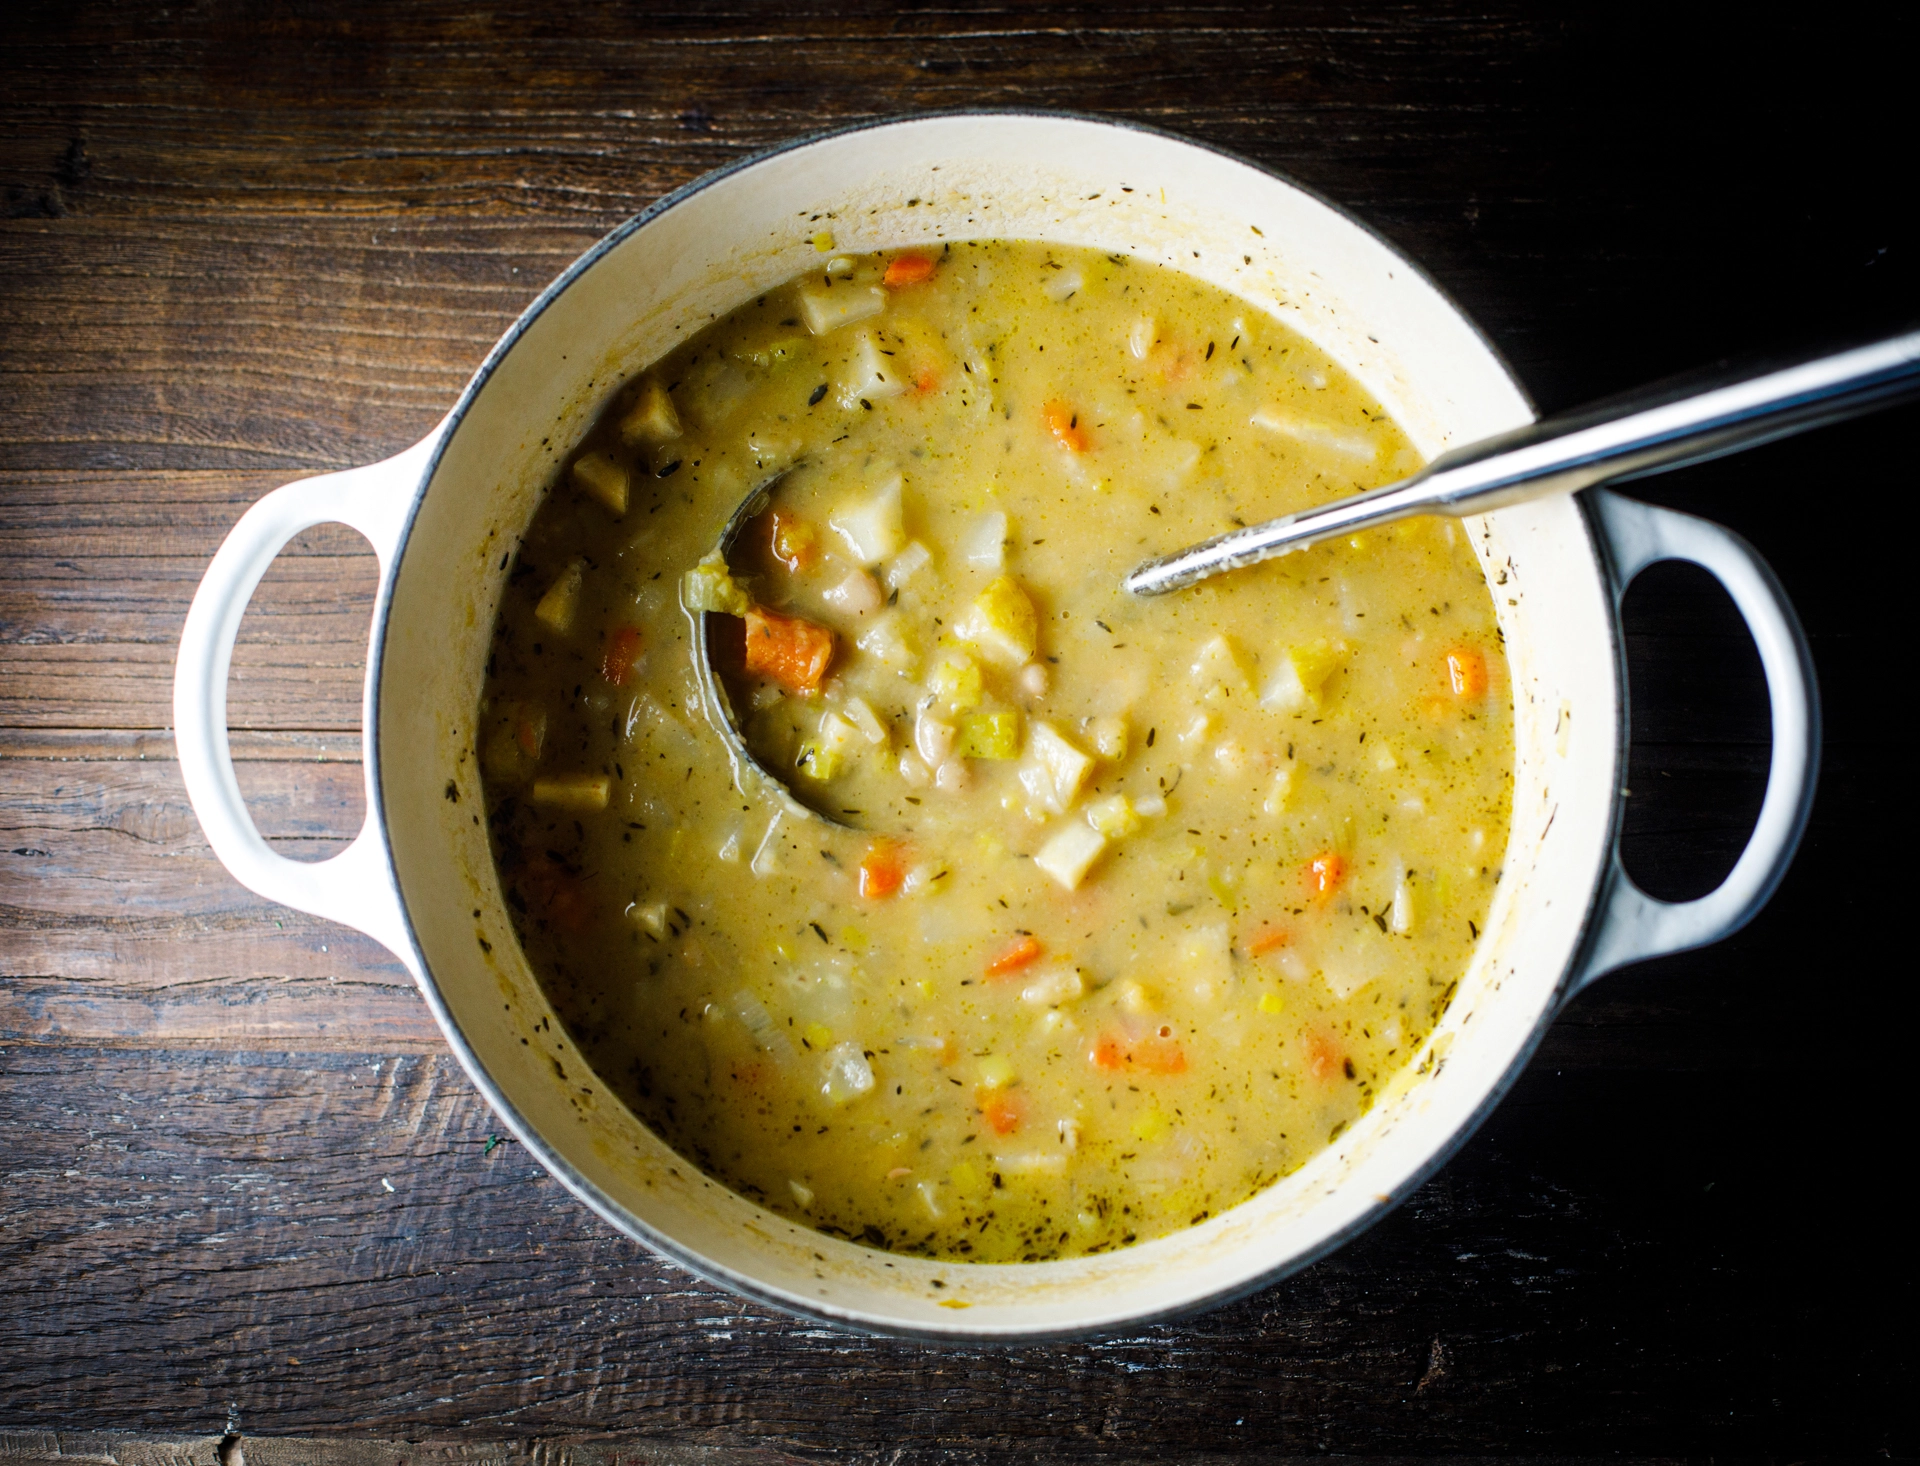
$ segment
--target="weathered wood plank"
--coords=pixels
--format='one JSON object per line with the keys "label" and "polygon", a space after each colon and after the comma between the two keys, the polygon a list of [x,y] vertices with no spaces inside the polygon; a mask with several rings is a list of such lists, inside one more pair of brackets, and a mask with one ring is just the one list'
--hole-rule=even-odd
{"label": "weathered wood plank", "polygon": [[1900,1365],[1860,1327],[1911,1287],[1882,1277],[1871,1295],[1856,1291],[1889,1228],[1780,1191],[1774,1143],[1801,1134],[1794,1097],[1729,1099],[1719,1084],[1641,1072],[1563,1081],[1537,1069],[1461,1156],[1380,1228],[1297,1278],[1203,1319],[1094,1343],[947,1350],[849,1339],[732,1301],[662,1265],[591,1217],[513,1145],[486,1147],[497,1127],[449,1058],[318,1053],[208,1053],[57,1048],[0,1055],[0,1114],[35,1113],[0,1153],[0,1267],[16,1297],[55,1288],[61,1308],[0,1311],[10,1427],[170,1429],[236,1402],[252,1430],[393,1435],[624,1430],[719,1446],[755,1440],[850,1461],[931,1460],[943,1445],[1006,1461],[1044,1441],[1062,1460],[1150,1459],[1199,1447],[1224,1454],[1449,1452],[1494,1439],[1537,1452],[1868,1452],[1891,1442],[1877,1415]]}

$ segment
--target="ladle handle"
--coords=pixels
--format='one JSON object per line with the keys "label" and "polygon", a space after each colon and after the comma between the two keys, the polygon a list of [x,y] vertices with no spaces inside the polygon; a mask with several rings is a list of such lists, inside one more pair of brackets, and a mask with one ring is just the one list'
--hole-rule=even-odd
{"label": "ladle handle", "polygon": [[1664,386],[1495,436],[1443,455],[1411,478],[1325,506],[1240,529],[1137,567],[1123,582],[1124,589],[1142,595],[1160,594],[1324,540],[1419,514],[1475,515],[1547,495],[1631,480],[1734,452],[1920,395],[1920,330],[1759,375]]}
{"label": "ladle handle", "polygon": [[[377,807],[368,737],[376,722],[370,675],[362,712],[363,763],[368,781],[368,815],[356,839],[341,854],[320,862],[294,861],[274,851],[260,834],[245,805],[234,770],[227,727],[227,685],[234,643],[246,608],[266,569],[295,534],[321,523],[338,522],[355,529],[370,542],[379,560],[382,602],[408,511],[440,433],[438,429],[420,443],[383,462],[290,483],[266,495],[242,515],[216,553],[196,591],[183,628],[175,668],[173,712],[178,759],[190,800],[215,855],[240,883],[272,901],[358,929],[407,961],[412,948],[393,877],[386,842],[373,812]],[[373,622],[376,635],[382,619],[378,605]]]}
{"label": "ladle handle", "polygon": [[[1615,617],[1633,579],[1650,564],[1678,558],[1704,567],[1726,588],[1752,635],[1766,677],[1771,715],[1771,752],[1766,792],[1752,834],[1732,870],[1716,890],[1692,901],[1668,902],[1645,894],[1626,872],[1618,849],[1624,797],[1616,794],[1613,834],[1589,926],[1565,988],[1568,997],[1605,973],[1631,963],[1708,945],[1738,931],[1763,907],[1783,878],[1810,818],[1820,758],[1821,725],[1815,670],[1809,645],[1782,585],[1752,546],[1723,526],[1600,490],[1583,500],[1598,538],[1615,605]],[[1622,736],[1617,774],[1626,774],[1627,668],[1619,655]]]}

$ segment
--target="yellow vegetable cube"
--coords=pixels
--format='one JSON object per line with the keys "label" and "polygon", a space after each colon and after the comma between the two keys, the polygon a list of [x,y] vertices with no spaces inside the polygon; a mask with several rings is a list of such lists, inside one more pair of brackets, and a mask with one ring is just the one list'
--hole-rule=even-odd
{"label": "yellow vegetable cube", "polygon": [[989,1088],[1003,1088],[1012,1083],[1015,1076],[1014,1068],[1010,1060],[1002,1056],[993,1055],[979,1061],[977,1071],[980,1083]]}
{"label": "yellow vegetable cube", "polygon": [[633,404],[620,421],[619,429],[622,439],[630,445],[663,443],[681,437],[683,430],[679,415],[667,390],[656,378],[648,377],[643,382]]}
{"label": "yellow vegetable cube", "polygon": [[535,617],[551,629],[563,634],[571,630],[575,617],[584,576],[584,561],[576,559],[557,577],[535,607]]}
{"label": "yellow vegetable cube", "polygon": [[600,502],[614,515],[625,515],[629,497],[629,471],[604,453],[594,452],[583,455],[572,465],[571,476],[575,485]]}
{"label": "yellow vegetable cube", "polygon": [[1014,709],[969,715],[961,721],[956,750],[962,757],[1000,760],[1008,760],[1017,756],[1019,748],[1020,716]]}
{"label": "yellow vegetable cube", "polygon": [[1002,576],[991,582],[956,623],[954,631],[959,638],[976,646],[994,660],[1008,667],[1018,667],[1033,659],[1038,643],[1037,615],[1030,597],[1011,577]]}
{"label": "yellow vegetable cube", "polygon": [[717,612],[744,617],[752,604],[744,589],[735,582],[721,552],[716,550],[711,552],[684,576],[682,590],[684,603],[690,612]]}

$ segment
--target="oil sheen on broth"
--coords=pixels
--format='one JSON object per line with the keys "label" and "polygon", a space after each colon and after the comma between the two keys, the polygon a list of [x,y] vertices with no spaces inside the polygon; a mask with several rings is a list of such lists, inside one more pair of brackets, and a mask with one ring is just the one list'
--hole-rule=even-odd
{"label": "oil sheen on broth", "polygon": [[[1506,847],[1512,756],[1510,694],[1490,597],[1462,528],[1429,519],[1308,551],[1159,600],[1127,597],[1120,576],[1146,555],[1404,476],[1420,459],[1385,412],[1327,356],[1277,321],[1207,284],[1144,262],[1030,242],[978,242],[877,257],[839,257],[721,319],[626,386],[572,457],[524,536],[499,618],[479,726],[494,852],[526,954],[556,1009],[601,1076],[675,1149],[745,1196],[820,1230],[902,1252],[989,1262],[1074,1257],[1169,1233],[1241,1202],[1326,1147],[1422,1046],[1473,951]],[[691,615],[710,614],[750,745],[809,802],[860,827],[837,829],[734,773],[697,688]],[[745,492],[781,466],[794,465],[726,562],[709,552]]]}

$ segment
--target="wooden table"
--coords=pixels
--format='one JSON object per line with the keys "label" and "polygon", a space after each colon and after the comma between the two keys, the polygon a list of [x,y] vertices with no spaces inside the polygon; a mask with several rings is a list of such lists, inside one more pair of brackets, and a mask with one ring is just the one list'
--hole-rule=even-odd
{"label": "wooden table", "polygon": [[[0,1455],[206,1461],[234,1403],[254,1462],[509,1457],[624,1463],[838,1455],[850,1460],[1250,1460],[1292,1455],[1849,1455],[1915,1451],[1912,1226],[1893,1189],[1911,1154],[1912,844],[1895,825],[1912,781],[1910,555],[1892,508],[1913,478],[1913,411],[1642,486],[1737,527],[1780,569],[1813,635],[1830,721],[1822,799],[1797,867],[1767,913],[1721,947],[1614,977],[1571,1006],[1515,1094],[1442,1173],[1371,1234],[1283,1285],[1193,1322],[1094,1343],[961,1351],[857,1339],[776,1316],[691,1281],[600,1223],[499,1135],[397,966],[366,939],[253,899],[212,860],[184,798],[167,729],[174,638],[203,564],[244,506],[284,480],[385,455],[420,436],[535,290],[608,227],[699,172],[830,122],[980,103],[1080,108],[1145,120],[1247,153],[1349,207],[1426,265],[1486,328],[1549,410],[1734,351],[1919,315],[1911,108],[1894,115],[1912,42],[1872,17],[1819,7],[1791,30],[1456,0],[1356,13],[1336,5],[744,5],[671,9],[367,3],[139,8],[36,0],[11,7],[0,55],[0,1367]],[[1654,571],[1628,605],[1635,684],[1630,863],[1660,893],[1699,893],[1727,868],[1757,805],[1767,728],[1755,659],[1725,599],[1691,571]],[[347,532],[312,532],[267,575],[235,658],[232,718],[243,780],[263,831],[292,854],[337,850],[362,814],[356,730],[373,560]]]}

